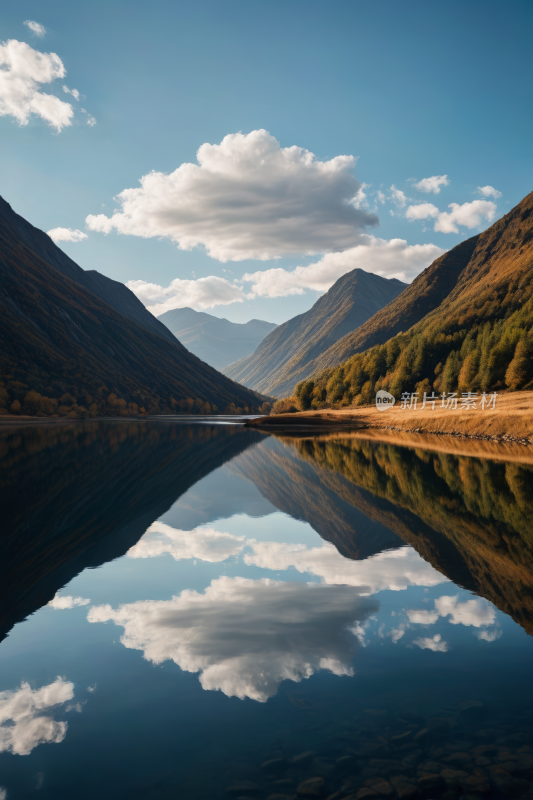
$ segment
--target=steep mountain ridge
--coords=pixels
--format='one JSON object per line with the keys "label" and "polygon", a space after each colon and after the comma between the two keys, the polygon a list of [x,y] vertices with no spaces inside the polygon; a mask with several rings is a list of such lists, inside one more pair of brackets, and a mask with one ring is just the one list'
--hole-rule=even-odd
{"label": "steep mountain ridge", "polygon": [[94,270],[85,271],[81,268],[60,249],[46,233],[36,228],[15,212],[4,199],[0,196],[0,228],[8,231],[35,254],[54,267],[65,276],[77,282],[109,304],[114,309],[146,329],[176,344],[176,337],[151,314],[132,292],[123,284],[109,278]]}
{"label": "steep mountain ridge", "polygon": [[396,279],[387,279],[356,268],[340,278],[313,306],[309,311],[295,317],[278,327],[266,337],[254,353],[224,369],[224,374],[258,391],[279,396],[290,394],[298,382],[308,377],[313,371],[316,358],[347,333],[358,327],[402,292],[407,285]]}
{"label": "steep mountain ridge", "polygon": [[[260,401],[255,393],[231,381],[187,351],[176,339],[165,338],[148,330],[117,311],[78,281],[66,276],[31,248],[31,226],[22,226],[22,239],[19,235],[20,219],[4,203],[0,227],[0,407],[9,408],[13,399],[23,407],[28,389],[50,399],[50,403],[40,403],[40,412],[28,410],[24,413],[52,414],[51,404],[61,402],[75,416],[81,407],[93,415],[104,413],[131,414],[142,407],[151,412],[172,411],[180,401],[216,403],[222,410],[233,402],[241,407],[258,405]],[[49,239],[52,255],[56,246]]]}
{"label": "steep mountain ridge", "polygon": [[243,324],[234,323],[224,318],[219,318],[205,312],[199,312],[186,307],[168,311],[156,318],[161,322],[193,353],[202,360],[219,370],[252,353],[269,333],[276,328],[277,324],[255,319]]}
{"label": "steep mountain ridge", "polygon": [[313,365],[313,373],[324,368],[337,365],[355,353],[365,350],[377,344],[381,344],[402,331],[407,331],[427,314],[439,306],[455,287],[469,263],[480,235],[476,235],[458,245],[438,258],[409,284],[403,292],[356,330],[350,332],[317,357]]}

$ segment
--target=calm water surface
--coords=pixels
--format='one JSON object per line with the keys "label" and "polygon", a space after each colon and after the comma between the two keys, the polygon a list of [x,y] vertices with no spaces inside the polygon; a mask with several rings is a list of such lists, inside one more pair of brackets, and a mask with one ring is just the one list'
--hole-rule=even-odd
{"label": "calm water surface", "polygon": [[234,425],[190,422],[98,423],[0,430],[0,798],[84,799],[89,798],[271,798],[314,797],[465,798],[533,796],[532,688],[533,642],[533,467],[525,463],[474,458],[361,440],[347,435],[305,439],[275,438]]}

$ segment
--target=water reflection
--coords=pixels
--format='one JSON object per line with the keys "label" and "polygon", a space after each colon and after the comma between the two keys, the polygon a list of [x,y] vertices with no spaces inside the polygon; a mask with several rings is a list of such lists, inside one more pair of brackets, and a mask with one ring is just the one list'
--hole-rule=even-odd
{"label": "water reflection", "polygon": [[35,610],[0,646],[0,750],[1,783],[11,797],[30,797],[38,787],[43,800],[70,798],[153,798],[294,797],[307,780],[324,795],[402,798],[519,797],[530,791],[532,779],[530,680],[531,640],[502,610],[531,632],[533,619],[531,466],[371,442],[347,435],[313,439],[281,439],[229,427],[126,423],[119,425],[92,424],[0,433],[1,471],[0,610],[4,632]]}
{"label": "water reflection", "polygon": [[[0,692],[0,752],[6,751],[19,755],[28,755],[38,745],[44,743],[58,743],[64,740],[67,730],[67,722],[57,720],[50,716],[50,711],[66,704],[74,698],[74,684],[59,677],[52,683],[32,691],[29,683],[23,682],[17,690]],[[81,707],[71,705],[66,707],[63,711],[81,710]]]}
{"label": "water reflection", "polygon": [[0,538],[0,641],[14,624],[53,598],[59,589],[85,568],[98,566],[122,555],[136,543],[152,522],[162,515],[177,499],[200,479],[260,439],[259,435],[236,426],[186,426],[162,422],[147,424],[126,422],[122,424],[91,423],[61,426],[0,430],[0,517],[3,523]]}
{"label": "water reflection", "polygon": [[222,577],[211,583],[204,593],[187,590],[167,601],[142,601],[112,609],[109,605],[92,607],[88,616],[89,623],[112,621],[125,629],[121,641],[126,647],[143,651],[145,658],[157,664],[170,659],[187,672],[200,672],[200,683],[204,689],[220,690],[229,696],[246,697],[263,702],[275,695],[282,680],[298,681],[311,676],[317,669],[326,669],[337,675],[353,675],[351,663],[358,645],[353,630],[379,609],[379,602],[370,598],[361,598],[355,588],[280,581]]}
{"label": "water reflection", "polygon": [[[297,494],[309,497],[306,516],[323,537],[335,543],[339,552],[352,557],[366,544],[364,528],[344,529],[341,537],[330,522],[314,523],[319,515],[322,496],[336,498],[377,525],[385,526],[396,534],[401,543],[409,544],[433,567],[455,583],[485,597],[533,634],[533,536],[531,526],[533,515],[533,465],[487,460],[369,441],[345,434],[326,439],[293,439],[273,440],[259,452],[246,453],[237,460],[249,466],[260,459],[278,465],[286,463],[286,474],[298,476]],[[290,506],[290,496],[283,481],[275,487],[268,479],[268,468],[264,470],[257,468],[248,471],[272,502],[278,494],[281,503]],[[312,475],[307,475],[301,465],[303,459],[312,469]],[[319,481],[322,487],[317,500],[314,487]],[[381,544],[373,538],[374,546]]]}

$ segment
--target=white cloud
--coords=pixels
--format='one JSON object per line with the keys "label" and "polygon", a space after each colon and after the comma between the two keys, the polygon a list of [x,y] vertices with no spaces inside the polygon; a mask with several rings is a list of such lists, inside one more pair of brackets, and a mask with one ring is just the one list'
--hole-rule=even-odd
{"label": "white cloud", "polygon": [[74,697],[73,684],[59,677],[53,683],[33,691],[28,683],[23,682],[18,690],[0,692],[0,752],[5,751],[20,755],[27,755],[40,743],[59,743],[65,738],[67,727],[66,722],[56,720],[46,714],[51,708],[66,703]]}
{"label": "white cloud", "polygon": [[218,531],[211,527],[200,527],[190,531],[182,531],[160,522],[155,522],[148,529],[139,542],[130,549],[127,555],[132,558],[146,558],[169,554],[176,560],[189,559],[195,558],[212,563],[223,561],[232,556],[240,553],[246,545],[245,537]]}
{"label": "white cloud", "polygon": [[118,196],[121,206],[110,218],[102,214],[88,216],[86,222],[89,229],[106,233],[115,230],[119,233],[144,237],[166,237],[185,251],[203,245],[210,256],[221,261],[252,259],[266,260],[290,254],[324,252],[355,246],[364,227],[378,225],[378,217],[354,206],[361,186],[352,172],[356,162],[353,156],[338,156],[326,162],[318,161],[312,153],[297,146],[282,148],[276,139],[263,129],[245,135],[241,133],[227,135],[219,145],[203,144],[197,152],[198,164],[184,163],[171,174],[152,172],[142,177],[140,188],[125,189]]}
{"label": "white cloud", "polygon": [[484,220],[491,222],[494,218],[496,211],[496,204],[490,201],[478,200],[460,205],[456,203],[449,204],[452,212],[441,212],[438,217],[435,223],[434,230],[446,233],[459,233],[458,226],[459,225],[472,229],[481,225]]}
{"label": "white cloud", "polygon": [[375,194],[376,202],[383,204],[386,202],[386,197],[384,193],[380,190],[377,190]]}
{"label": "white cloud", "polygon": [[95,117],[90,114],[87,114],[87,118],[86,123],[88,126],[93,127],[97,124],[97,121]]}
{"label": "white cloud", "polygon": [[199,310],[211,308],[217,305],[226,305],[236,302],[242,302],[246,297],[243,288],[221,277],[215,276],[211,276],[192,280],[174,279],[167,288],[141,280],[133,280],[126,283],[127,287],[138,297],[151,312],[157,316],[169,310],[176,308],[190,307]]}
{"label": "white cloud", "polygon": [[458,596],[442,596],[435,601],[435,607],[441,617],[451,616],[450,622],[453,624],[461,624],[467,626],[479,627],[493,624],[496,618],[495,609],[485,601],[478,599],[473,599],[460,604],[458,601]]}
{"label": "white cloud", "polygon": [[408,546],[381,553],[361,561],[352,561],[341,556],[333,544],[325,543],[318,547],[309,548],[298,544],[294,545],[276,542],[257,542],[249,540],[253,552],[244,555],[244,563],[275,571],[285,570],[292,566],[301,573],[306,573],[320,577],[327,584],[340,584],[358,588],[360,593],[368,594],[382,590],[402,590],[410,586],[434,586],[447,581],[443,576],[418,555],[414,549]]}
{"label": "white cloud", "polygon": [[5,787],[0,787],[0,800],[6,800],[7,796],[7,791]]}
{"label": "white cloud", "polygon": [[443,641],[440,634],[438,634],[433,637],[421,638],[414,640],[413,643],[422,649],[427,649],[431,650],[435,652],[446,652],[448,648],[447,642]]}
{"label": "white cloud", "polygon": [[502,193],[489,185],[481,187],[477,187],[477,191],[484,197],[492,197],[496,199],[502,197]]}
{"label": "white cloud", "polygon": [[46,31],[45,27],[41,24],[35,21],[30,20],[26,20],[23,24],[28,27],[30,31],[40,38],[42,38],[46,35]]}
{"label": "white cloud", "polygon": [[58,131],[72,124],[73,110],[71,105],[50,94],[38,92],[39,84],[50,84],[57,78],[63,78],[66,73],[62,60],[54,53],[42,53],[31,48],[28,44],[14,40],[0,43],[0,116],[12,116],[22,125],[26,125],[31,114],[37,115]]}
{"label": "white cloud", "polygon": [[427,625],[435,623],[439,617],[439,613],[436,611],[429,611],[425,609],[408,609],[406,612],[411,623],[416,624],[423,624]]}
{"label": "white cloud", "polygon": [[501,629],[494,629],[492,630],[486,630],[476,631],[475,634],[478,639],[487,641],[488,642],[492,642],[500,638],[502,634]]}
{"label": "white cloud", "polygon": [[363,243],[342,252],[325,254],[319,261],[307,266],[299,266],[292,270],[277,268],[245,274],[242,280],[253,284],[251,288],[251,295],[255,297],[259,296],[274,297],[301,294],[310,289],[321,292],[327,291],[339,278],[356,268],[388,278],[396,278],[402,280],[410,280],[446,251],[432,244],[416,245],[408,245],[406,241],[401,239],[384,240],[368,235],[362,235]]}
{"label": "white cloud", "polygon": [[440,187],[449,185],[450,181],[447,175],[443,175],[439,176],[434,176],[423,179],[413,186],[421,192],[439,194],[440,192]]}
{"label": "white cloud", "polygon": [[375,600],[359,597],[357,591],[348,586],[327,586],[297,582],[278,582],[270,579],[254,580],[224,576],[213,581],[203,594],[188,589],[167,601],[143,601],[124,605],[115,610],[108,605],[90,608],[88,622],[112,621],[125,629],[121,641],[126,647],[143,651],[145,659],[158,664],[171,659],[185,671],[200,672],[200,682],[205,690],[222,690],[226,695],[265,701],[275,694],[282,680],[301,681],[320,669],[327,669],[338,675],[353,675],[351,662],[357,647],[357,639],[347,631],[379,607]]}
{"label": "white cloud", "polygon": [[47,605],[57,610],[69,609],[80,606],[86,605],[90,603],[90,599],[79,597],[75,597],[69,595],[65,596],[55,596]]}
{"label": "white cloud", "polygon": [[78,242],[88,238],[87,234],[77,229],[59,227],[47,231],[48,234],[54,242],[59,242],[63,241],[68,242]]}
{"label": "white cloud", "polygon": [[410,220],[420,220],[438,217],[439,213],[439,209],[431,203],[422,203],[420,204],[412,205],[407,208],[405,216]]}
{"label": "white cloud", "polygon": [[65,85],[62,86],[64,92],[71,95],[72,95],[78,102],[80,98],[80,92],[76,89],[70,89]]}
{"label": "white cloud", "polygon": [[395,203],[395,205],[401,208],[407,205],[408,199],[403,191],[398,189],[393,183],[390,188],[390,200]]}

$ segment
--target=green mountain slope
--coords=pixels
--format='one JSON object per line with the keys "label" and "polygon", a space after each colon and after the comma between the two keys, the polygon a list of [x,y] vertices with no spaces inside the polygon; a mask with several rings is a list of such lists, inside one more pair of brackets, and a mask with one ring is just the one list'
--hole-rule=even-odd
{"label": "green mountain slope", "polygon": [[190,308],[181,308],[168,311],[156,318],[162,323],[193,353],[207,363],[219,370],[252,353],[269,333],[276,328],[276,324],[254,319],[244,324],[233,323],[226,319],[216,317],[204,312],[198,312]]}
{"label": "green mountain slope", "polygon": [[320,298],[308,312],[297,316],[279,326],[267,336],[253,354],[224,369],[224,374],[258,391],[277,396],[289,395],[297,383],[313,374],[316,359],[326,350],[346,334],[359,327],[405,289],[406,284],[394,279],[386,279],[356,268],[338,280],[325,295]]}
{"label": "green mountain slope", "polygon": [[[81,284],[60,272],[33,249],[31,242],[18,235],[16,227],[9,224],[5,212],[0,221],[0,408],[8,409],[18,402],[25,413],[76,415],[111,413],[127,415],[143,408],[152,413],[171,411],[185,403],[184,410],[200,410],[206,402],[223,410],[231,403],[243,408],[260,405],[259,398],[254,393],[230,380],[191,354],[176,340],[170,341],[146,329],[117,311]],[[30,389],[42,397],[26,398]]]}
{"label": "green mountain slope", "polygon": [[[371,402],[376,391],[382,388],[397,396],[404,392],[424,392],[481,391],[528,388],[533,379],[533,192],[512,210],[483,233],[441,257],[406,290],[384,313],[405,331],[363,352],[357,353],[343,363],[315,375],[314,406],[326,402],[357,405]],[[409,328],[413,305],[421,301],[428,274],[433,276],[433,286],[441,280],[439,274],[450,261],[449,256],[454,257],[458,274],[455,285],[438,306]],[[410,295],[413,302],[407,305],[406,324],[402,325],[401,314],[391,307],[403,303]],[[460,269],[470,247],[472,251],[466,264]],[[383,339],[374,319],[369,322]],[[372,341],[371,335],[361,343]]]}

